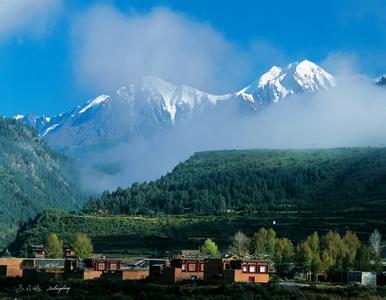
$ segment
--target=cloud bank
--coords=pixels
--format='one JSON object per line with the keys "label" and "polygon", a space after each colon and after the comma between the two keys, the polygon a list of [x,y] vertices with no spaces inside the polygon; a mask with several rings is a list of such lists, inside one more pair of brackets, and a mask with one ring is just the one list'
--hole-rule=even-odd
{"label": "cloud bank", "polygon": [[242,49],[234,43],[230,42],[210,25],[196,20],[183,14],[174,12],[166,8],[156,8],[145,14],[125,14],[110,6],[101,5],[92,7],[84,14],[78,16],[73,25],[73,37],[72,41],[75,72],[81,83],[100,91],[110,91],[133,82],[145,75],[153,75],[174,83],[185,84],[213,93],[233,92],[241,87],[255,76],[261,67],[266,68],[273,59],[272,53],[277,54],[276,60],[283,56],[279,50],[265,42],[254,42],[246,49]]}
{"label": "cloud bank", "polygon": [[137,139],[129,143],[121,143],[109,149],[94,154],[87,159],[90,164],[101,164],[118,166],[117,172],[109,175],[96,172],[91,168],[86,168],[85,184],[90,190],[98,186],[97,190],[113,189],[119,186],[126,187],[133,182],[153,180],[170,171],[179,163],[198,151],[232,149],[269,148],[277,149],[304,148],[364,147],[373,146],[386,146],[386,89],[375,85],[373,81],[366,77],[356,76],[350,79],[338,80],[338,86],[330,91],[314,95],[306,94],[290,97],[280,103],[271,105],[259,113],[251,113],[241,112],[236,104],[219,108],[216,112],[205,115],[167,131],[161,132],[148,139]]}
{"label": "cloud bank", "polygon": [[53,18],[60,12],[63,5],[62,0],[0,0],[0,38],[3,38],[15,35],[32,34],[30,35],[39,36],[46,32]]}

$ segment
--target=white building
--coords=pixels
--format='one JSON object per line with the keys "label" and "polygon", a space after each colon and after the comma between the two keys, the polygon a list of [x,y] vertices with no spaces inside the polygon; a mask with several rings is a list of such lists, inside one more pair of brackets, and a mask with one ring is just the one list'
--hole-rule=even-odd
{"label": "white building", "polygon": [[377,273],[375,272],[365,272],[357,271],[347,272],[347,282],[350,283],[358,283],[364,286],[375,287],[377,286]]}

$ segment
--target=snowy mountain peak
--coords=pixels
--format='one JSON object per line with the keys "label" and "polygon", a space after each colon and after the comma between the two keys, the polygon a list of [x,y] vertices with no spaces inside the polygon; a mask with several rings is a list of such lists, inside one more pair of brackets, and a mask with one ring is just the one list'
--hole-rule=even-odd
{"label": "snowy mountain peak", "polygon": [[236,95],[253,104],[253,108],[256,109],[258,105],[273,103],[278,102],[291,95],[306,92],[313,93],[329,89],[335,85],[335,78],[320,67],[314,63],[308,60],[302,60],[304,61],[292,63],[283,68],[274,66],[269,71],[265,73],[255,82],[240,91]]}
{"label": "snowy mountain peak", "polygon": [[106,95],[100,95],[94,99],[87,102],[86,105],[77,113],[81,114],[85,112],[91,108],[100,104],[104,102],[110,98],[110,96]]}
{"label": "snowy mountain peak", "polygon": [[282,68],[275,66],[273,66],[270,70],[261,76],[258,82],[258,86],[262,87],[263,86],[269,81],[274,79],[275,78],[282,72]]}
{"label": "snowy mountain peak", "polygon": [[277,102],[293,94],[306,92],[313,93],[331,88],[335,83],[334,77],[312,62],[305,60],[290,64],[284,67],[273,66],[253,83],[235,94],[213,95],[185,85],[176,85],[154,76],[146,76],[135,82],[122,87],[110,95],[101,95],[79,106],[51,118],[30,114],[14,117],[21,122],[37,129],[40,133],[51,146],[65,149],[114,141],[118,141],[137,136],[147,136],[157,131],[211,112],[221,106],[220,102],[228,102],[233,109],[235,103],[241,106],[242,110],[247,109],[257,110],[265,105]]}

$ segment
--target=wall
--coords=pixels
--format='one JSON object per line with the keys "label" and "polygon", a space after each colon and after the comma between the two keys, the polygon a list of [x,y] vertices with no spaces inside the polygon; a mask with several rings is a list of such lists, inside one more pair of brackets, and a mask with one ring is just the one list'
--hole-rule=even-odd
{"label": "wall", "polygon": [[130,270],[122,270],[111,272],[109,272],[103,273],[102,278],[105,278],[119,280],[139,280],[144,279],[149,277],[149,269],[134,269]]}
{"label": "wall", "polygon": [[14,258],[0,258],[0,276],[13,277],[22,277],[23,273],[21,267],[23,261],[22,259]]}
{"label": "wall", "polygon": [[88,280],[93,279],[100,278],[102,274],[102,271],[85,270],[83,273],[83,278],[84,280]]}
{"label": "wall", "polygon": [[269,281],[269,274],[248,273],[243,273],[242,270],[231,270],[234,271],[234,282],[249,282],[249,278],[252,277],[254,277],[254,282],[257,283],[268,283]]}

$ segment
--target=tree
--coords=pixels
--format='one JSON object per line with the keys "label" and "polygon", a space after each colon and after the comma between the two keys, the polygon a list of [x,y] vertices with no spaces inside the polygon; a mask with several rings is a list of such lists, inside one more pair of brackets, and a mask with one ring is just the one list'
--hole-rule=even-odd
{"label": "tree", "polygon": [[210,239],[206,239],[203,245],[200,249],[201,253],[207,254],[208,255],[212,257],[218,257],[219,255],[219,251],[218,247],[215,242]]}
{"label": "tree", "polygon": [[314,255],[311,261],[311,271],[316,277],[316,281],[318,281],[318,276],[323,270],[323,265],[321,260],[319,254],[314,254]]}
{"label": "tree", "polygon": [[294,256],[294,248],[292,243],[289,239],[285,238],[280,238],[276,239],[275,247],[274,260],[276,267],[279,273],[283,273],[288,271],[289,267],[289,264],[293,262]]}
{"label": "tree", "polygon": [[377,258],[381,256],[382,246],[382,237],[378,230],[376,228],[371,235],[369,239],[370,249],[371,254],[372,254]]}
{"label": "tree", "polygon": [[232,243],[229,249],[229,251],[241,257],[243,257],[249,254],[248,249],[250,243],[250,239],[243,233],[240,231],[238,231],[232,238]]}
{"label": "tree", "polygon": [[369,271],[371,267],[370,266],[370,255],[367,247],[363,245],[361,245],[361,247],[357,250],[356,255],[354,261],[354,269],[358,271]]}
{"label": "tree", "polygon": [[269,230],[268,228],[267,234],[265,246],[265,250],[266,254],[267,254],[272,257],[274,255],[276,239],[276,233],[271,227]]}
{"label": "tree", "polygon": [[91,240],[88,236],[87,234],[79,233],[75,234],[75,239],[72,246],[75,252],[77,257],[82,259],[90,257],[93,251],[93,245]]}
{"label": "tree", "polygon": [[295,255],[295,259],[299,267],[302,269],[303,273],[307,273],[311,272],[311,266],[312,260],[314,255],[307,242],[303,242],[296,247]]}
{"label": "tree", "polygon": [[267,230],[263,227],[258,230],[254,235],[251,240],[251,244],[250,247],[251,253],[255,253],[261,256],[268,255],[272,257],[274,255],[276,239],[276,235],[275,231],[271,228]]}
{"label": "tree", "polygon": [[349,250],[347,253],[349,257],[350,268],[351,267],[353,267],[357,251],[362,245],[362,244],[355,233],[351,231],[346,231],[346,232],[342,240],[342,241],[346,246]]}
{"label": "tree", "polygon": [[4,251],[2,256],[5,257],[11,257],[11,254],[8,248],[6,248],[5,251]]}
{"label": "tree", "polygon": [[319,254],[319,243],[320,245],[319,237],[318,233],[316,231],[307,237],[307,238],[306,242],[311,250],[315,255],[318,254]]}
{"label": "tree", "polygon": [[254,234],[251,240],[251,245],[250,247],[251,253],[256,253],[260,255],[266,254],[265,251],[265,242],[267,238],[267,230],[263,227],[262,227]]}
{"label": "tree", "polygon": [[326,273],[328,272],[330,268],[333,264],[333,260],[331,256],[327,250],[325,248],[321,253],[321,259],[323,271]]}
{"label": "tree", "polygon": [[63,244],[55,233],[52,233],[48,235],[45,247],[45,249],[47,257],[52,258],[59,258],[63,257]]}

